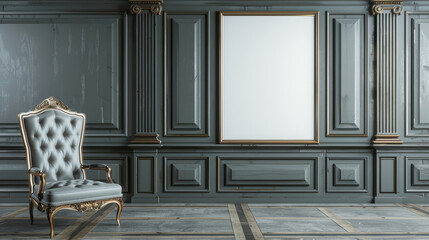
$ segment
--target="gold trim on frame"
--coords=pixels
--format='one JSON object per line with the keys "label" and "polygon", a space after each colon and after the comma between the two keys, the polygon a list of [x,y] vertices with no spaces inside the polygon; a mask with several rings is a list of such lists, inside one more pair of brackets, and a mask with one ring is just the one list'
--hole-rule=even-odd
{"label": "gold trim on frame", "polygon": [[46,212],[49,224],[50,224],[50,238],[53,238],[54,234],[54,221],[53,216],[59,211],[65,209],[74,210],[80,212],[88,212],[98,210],[108,204],[113,203],[117,204],[118,206],[116,217],[117,224],[120,226],[120,217],[123,207],[123,198],[116,198],[100,200],[89,201],[85,202],[81,202],[56,206],[52,206],[46,205],[36,200],[30,196],[29,198],[29,202],[30,220],[33,225],[33,211],[34,205],[40,212]]}
{"label": "gold trim on frame", "polygon": [[[218,37],[219,45],[219,143],[224,144],[232,143],[237,144],[256,144],[260,143],[265,144],[319,144],[319,12],[317,11],[260,11],[251,12],[231,11],[221,11],[219,14],[219,39]],[[222,104],[223,106],[222,97],[222,52],[223,48],[222,43],[222,38],[223,16],[313,16],[315,20],[314,25],[315,37],[314,41],[315,47],[315,56],[314,101],[314,140],[245,140],[247,139],[239,140],[224,140],[222,132]]]}
{"label": "gold trim on frame", "polygon": [[[43,100],[43,102],[37,105],[37,107],[32,111],[27,112],[18,114],[18,117],[21,134],[22,139],[25,147],[26,153],[27,171],[32,168],[31,163],[31,150],[29,145],[27,136],[26,131],[24,127],[23,118],[40,114],[47,110],[54,109],[62,112],[65,114],[82,118],[83,121],[82,124],[83,127],[81,136],[78,147],[80,148],[79,154],[81,166],[83,165],[83,156],[82,147],[85,130],[86,118],[85,114],[71,111],[68,106],[67,106],[59,100],[54,97],[50,97],[47,99]],[[29,173],[29,190],[30,196],[33,192],[34,183],[33,178]],[[81,169],[84,179],[86,179],[86,175],[85,170]]]}

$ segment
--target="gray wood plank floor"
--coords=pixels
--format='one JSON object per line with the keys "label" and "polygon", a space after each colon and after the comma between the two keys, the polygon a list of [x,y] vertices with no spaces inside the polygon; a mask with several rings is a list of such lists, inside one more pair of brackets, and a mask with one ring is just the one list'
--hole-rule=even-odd
{"label": "gray wood plank floor", "polygon": [[[55,239],[61,239],[217,239],[243,239],[247,240],[272,239],[423,239],[429,239],[429,205],[407,204],[331,204],[309,205],[277,204],[161,204],[157,205],[147,204],[129,204],[124,207],[121,218],[121,226],[117,226],[115,220],[116,206],[108,206],[102,211],[87,213],[81,213],[65,210],[61,211],[55,215]],[[0,205],[0,239],[49,239],[49,227],[46,215],[35,210],[34,224],[30,225],[28,209],[27,205]]]}

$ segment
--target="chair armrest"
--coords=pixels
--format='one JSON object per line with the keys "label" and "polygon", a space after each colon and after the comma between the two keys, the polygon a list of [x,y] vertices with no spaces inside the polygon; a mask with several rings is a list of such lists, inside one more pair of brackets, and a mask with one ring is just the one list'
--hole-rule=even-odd
{"label": "chair armrest", "polygon": [[93,170],[105,170],[106,172],[106,176],[107,180],[109,183],[113,183],[113,179],[112,181],[110,174],[111,174],[111,168],[104,164],[96,164],[86,165],[82,164],[82,166],[81,166],[83,170],[88,170],[86,169]]}
{"label": "chair armrest", "polygon": [[28,173],[35,175],[43,173],[41,169],[36,167],[32,167],[32,168],[28,170]]}
{"label": "chair armrest", "polygon": [[[40,168],[34,167],[30,169],[29,168],[28,173],[33,176],[38,176],[40,180],[39,184],[38,193],[38,199],[41,200],[42,200],[44,191],[45,190],[46,180],[46,175]],[[32,189],[31,191],[33,191]]]}
{"label": "chair armrest", "polygon": [[104,169],[108,168],[108,166],[104,164],[93,164],[89,165],[82,165],[82,168],[85,169],[100,170],[106,170]]}

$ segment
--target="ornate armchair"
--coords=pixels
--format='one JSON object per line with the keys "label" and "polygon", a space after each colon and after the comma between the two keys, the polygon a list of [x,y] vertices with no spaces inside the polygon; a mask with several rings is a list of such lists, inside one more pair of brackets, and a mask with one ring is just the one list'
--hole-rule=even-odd
{"label": "ornate armchair", "polygon": [[[59,210],[68,209],[84,212],[100,208],[110,203],[114,203],[118,205],[116,220],[120,226],[120,216],[123,205],[121,186],[113,183],[110,174],[111,169],[103,164],[84,165],[82,158],[82,147],[85,125],[85,115],[70,111],[68,107],[59,100],[50,97],[37,106],[34,111],[18,114],[21,133],[26,151],[27,167],[29,175],[29,202],[30,220],[33,224],[33,209],[35,205],[39,211],[46,211],[50,227],[50,237],[54,237],[54,226],[53,217]],[[85,170],[105,170],[108,183],[87,179]]]}

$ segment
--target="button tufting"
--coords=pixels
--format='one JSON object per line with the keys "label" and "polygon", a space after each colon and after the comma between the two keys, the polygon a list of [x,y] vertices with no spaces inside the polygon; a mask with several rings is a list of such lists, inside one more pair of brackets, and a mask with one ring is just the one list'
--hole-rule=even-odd
{"label": "button tufting", "polygon": [[51,154],[48,158],[48,161],[50,165],[52,165],[55,159],[54,158]]}
{"label": "button tufting", "polygon": [[47,133],[47,137],[49,138],[53,138],[54,134],[54,132],[52,128],[50,128]]}
{"label": "button tufting", "polygon": [[54,120],[57,125],[60,125],[62,122],[63,121],[59,118],[57,116]]}
{"label": "button tufting", "polygon": [[61,142],[57,142],[55,146],[56,150],[62,150],[63,146]]}
{"label": "button tufting", "polygon": [[40,146],[40,149],[43,151],[41,152],[45,152],[47,147],[46,143],[44,142],[42,142]]}
{"label": "button tufting", "polygon": [[76,119],[71,119],[71,121],[70,122],[73,127],[73,129],[76,125]]}
{"label": "button tufting", "polygon": [[66,139],[70,137],[70,133],[66,128],[63,133],[63,137]]}
{"label": "button tufting", "polygon": [[34,138],[39,139],[40,135],[39,131],[38,133],[37,131],[34,135]]}
{"label": "button tufting", "polygon": [[42,119],[39,119],[39,125],[43,128],[45,123],[45,119],[44,118],[40,118]]}

